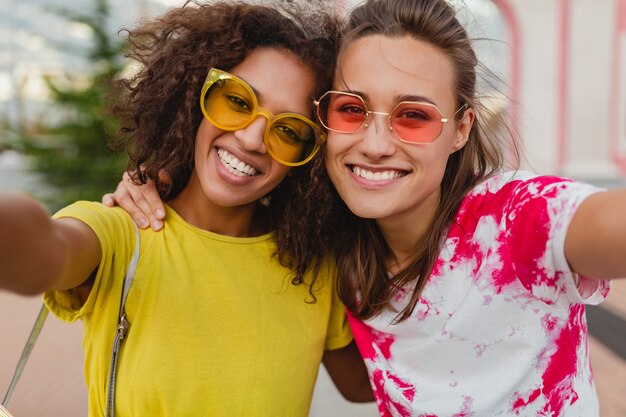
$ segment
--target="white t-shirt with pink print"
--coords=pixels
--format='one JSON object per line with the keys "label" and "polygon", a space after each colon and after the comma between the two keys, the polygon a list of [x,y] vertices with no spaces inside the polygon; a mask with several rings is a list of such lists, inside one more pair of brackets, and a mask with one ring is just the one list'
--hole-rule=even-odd
{"label": "white t-shirt with pink print", "polygon": [[[452,417],[532,416],[569,417],[598,417],[598,403],[590,367],[584,304],[597,304],[607,296],[610,282],[575,275],[570,271],[564,255],[564,241],[567,228],[575,210],[586,197],[599,190],[591,186],[556,177],[539,176],[523,171],[501,173],[478,185],[463,201],[420,299],[411,317],[398,324],[391,324],[397,313],[388,310],[364,323],[350,317],[353,334],[369,370],[381,416]],[[402,290],[391,304],[398,312],[407,304],[411,292]]]}

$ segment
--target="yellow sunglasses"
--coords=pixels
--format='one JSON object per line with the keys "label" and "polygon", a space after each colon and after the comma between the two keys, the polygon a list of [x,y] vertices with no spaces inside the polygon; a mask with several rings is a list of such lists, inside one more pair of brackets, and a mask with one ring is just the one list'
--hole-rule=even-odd
{"label": "yellow sunglasses", "polygon": [[325,135],[313,121],[302,115],[294,113],[283,113],[276,115],[258,105],[257,97],[250,86],[239,78],[227,72],[211,67],[201,92],[200,103],[202,111],[207,120],[217,128],[227,131],[235,131],[245,128],[259,116],[265,117],[268,121],[263,138],[265,146],[272,158],[283,165],[292,166],[300,166],[311,160],[319,150],[321,142],[325,139]]}

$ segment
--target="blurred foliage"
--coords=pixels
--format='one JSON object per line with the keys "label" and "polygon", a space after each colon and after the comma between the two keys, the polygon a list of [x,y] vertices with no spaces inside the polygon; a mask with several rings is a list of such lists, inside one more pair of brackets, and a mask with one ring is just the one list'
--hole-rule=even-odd
{"label": "blurred foliage", "polygon": [[77,200],[100,200],[103,193],[114,191],[125,167],[126,155],[113,152],[107,144],[117,136],[117,126],[115,120],[108,112],[105,100],[111,80],[115,79],[123,69],[121,51],[124,43],[114,39],[107,30],[107,23],[110,13],[108,0],[93,0],[94,6],[89,15],[76,13],[65,9],[56,12],[71,21],[89,26],[93,34],[92,44],[83,52],[93,67],[92,73],[67,76],[72,81],[69,85],[47,78],[46,82],[51,94],[53,111],[60,113],[59,121],[22,132],[21,141],[25,153],[32,157],[34,171],[40,173],[45,181],[55,189],[45,201],[51,210],[55,210]]}

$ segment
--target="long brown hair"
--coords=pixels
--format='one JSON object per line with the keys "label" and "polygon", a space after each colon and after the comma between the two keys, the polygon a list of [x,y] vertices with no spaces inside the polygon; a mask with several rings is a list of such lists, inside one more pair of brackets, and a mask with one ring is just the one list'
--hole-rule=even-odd
{"label": "long brown hair", "polygon": [[[361,219],[351,213],[332,188],[322,166],[316,165],[319,186],[315,196],[326,195],[325,199],[332,202],[332,207],[325,210],[332,211],[321,233],[333,238],[327,242],[336,256],[339,272],[338,286],[341,298],[355,316],[364,319],[370,318],[389,306],[390,300],[403,288],[414,285],[410,303],[396,315],[396,321],[401,321],[410,316],[417,303],[438,256],[443,239],[465,195],[476,185],[501,168],[504,162],[503,149],[504,138],[490,130],[504,125],[504,120],[492,120],[485,125],[489,109],[482,107],[476,97],[477,67],[478,61],[468,35],[456,18],[454,8],[443,0],[368,0],[350,13],[344,28],[343,48],[357,39],[375,34],[391,37],[410,36],[437,47],[449,57],[455,70],[455,87],[457,107],[464,105],[474,108],[477,115],[466,145],[449,157],[441,185],[441,200],[436,211],[437,215],[422,238],[415,244],[415,256],[411,264],[394,276],[389,277],[387,266],[394,257],[375,220]],[[515,146],[512,153],[518,154]],[[497,113],[492,117],[503,117]],[[511,132],[505,127],[504,132]]]}

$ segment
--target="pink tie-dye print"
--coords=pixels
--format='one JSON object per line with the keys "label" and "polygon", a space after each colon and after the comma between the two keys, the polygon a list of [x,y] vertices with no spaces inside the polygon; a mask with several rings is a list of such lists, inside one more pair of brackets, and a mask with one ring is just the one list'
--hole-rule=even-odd
{"label": "pink tie-dye print", "polygon": [[588,355],[584,303],[596,304],[608,295],[609,282],[574,275],[568,268],[563,247],[567,226],[577,207],[587,196],[599,190],[590,186],[555,177],[543,177],[524,172],[500,174],[481,184],[465,198],[450,229],[432,273],[412,316],[402,323],[392,324],[397,312],[407,304],[412,288],[405,288],[392,300],[390,309],[365,322],[349,317],[355,339],[367,365],[381,415],[393,417],[458,417],[509,416],[598,417],[598,406]]}
{"label": "pink tie-dye print", "polygon": [[[409,404],[414,398],[415,390],[413,386],[390,373],[386,373],[382,370],[374,370],[370,373],[370,377],[377,402],[382,417],[398,415],[403,417],[407,417],[411,416],[410,409],[398,402],[394,402],[392,398],[387,395],[391,385],[396,389],[402,391],[404,397]],[[390,356],[389,348],[394,341],[392,336],[383,334],[375,331],[348,313],[348,318],[352,332],[356,340],[370,340],[374,343],[363,345],[359,345],[360,352],[364,359],[368,359],[371,362],[375,362],[379,355],[388,360]],[[393,409],[395,413],[391,415],[389,409]],[[391,384],[385,382],[390,380]]]}

